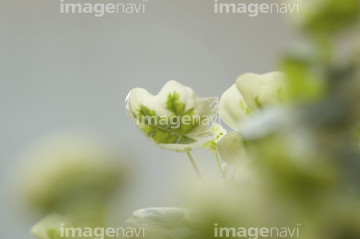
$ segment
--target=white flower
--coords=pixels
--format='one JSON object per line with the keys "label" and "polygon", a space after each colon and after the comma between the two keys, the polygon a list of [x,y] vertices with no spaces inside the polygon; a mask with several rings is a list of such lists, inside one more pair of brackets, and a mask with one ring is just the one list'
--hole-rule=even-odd
{"label": "white flower", "polygon": [[163,149],[171,150],[179,152],[188,152],[196,148],[200,147],[207,142],[215,138],[214,133],[206,130],[206,127],[217,114],[218,98],[201,98],[197,96],[191,88],[182,85],[175,81],[170,81],[166,83],[158,94],[154,96],[144,89],[140,88],[136,88],[131,90],[125,100],[127,112],[130,117],[141,132],[153,143]]}
{"label": "white flower", "polygon": [[285,82],[285,77],[283,73],[277,72],[273,72],[261,75],[250,73],[242,75],[235,81],[237,82],[222,94],[219,105],[219,114],[223,121],[235,130],[239,131],[239,122],[252,113],[250,112],[256,111],[263,107],[277,103],[281,95],[281,92]]}
{"label": "white flower", "polygon": [[219,105],[219,114],[222,120],[236,131],[225,135],[218,143],[219,154],[224,161],[233,165],[240,162],[238,160],[246,158],[246,151],[244,147],[241,134],[237,131],[241,130],[240,122],[250,118],[249,117],[252,113],[260,110],[261,108],[275,104],[280,100],[282,88],[285,86],[285,74],[278,72],[273,72],[261,75],[250,73],[239,76],[235,84],[225,91],[221,97]]}

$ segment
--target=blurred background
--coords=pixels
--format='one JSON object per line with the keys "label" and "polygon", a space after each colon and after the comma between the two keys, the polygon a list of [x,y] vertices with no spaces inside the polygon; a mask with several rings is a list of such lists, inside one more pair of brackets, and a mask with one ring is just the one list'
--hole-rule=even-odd
{"label": "blurred background", "polygon": [[[123,156],[121,160],[131,169],[130,184],[115,197],[108,216],[120,225],[136,209],[155,206],[178,206],[182,204],[181,191],[186,190],[186,181],[196,177],[186,155],[160,149],[147,140],[136,128],[126,114],[124,100],[130,89],[141,86],[155,95],[168,80],[176,80],[185,85],[192,87],[200,97],[219,96],[231,86],[239,75],[247,72],[264,73],[276,70],[278,56],[287,46],[291,46],[301,39],[290,29],[287,16],[279,14],[261,14],[256,17],[240,14],[214,14],[212,0],[149,0],[146,4],[146,14],[107,14],[99,19],[91,14],[59,14],[60,2],[43,0],[1,0],[0,5],[0,182],[0,237],[30,239],[29,229],[43,216],[27,212],[21,208],[21,198],[17,197],[15,178],[23,163],[22,152],[35,141],[54,132],[65,131],[82,131],[94,135]],[[216,165],[211,154],[200,149],[195,151],[194,155],[203,171],[207,168],[208,178],[213,171],[217,178]]]}

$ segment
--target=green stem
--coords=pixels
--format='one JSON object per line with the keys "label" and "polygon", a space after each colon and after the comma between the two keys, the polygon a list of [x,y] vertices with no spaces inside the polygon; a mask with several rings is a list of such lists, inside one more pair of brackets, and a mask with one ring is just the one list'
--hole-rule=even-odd
{"label": "green stem", "polygon": [[215,154],[215,155],[218,168],[220,172],[222,177],[225,178],[224,172],[221,166],[221,165],[218,153]]}
{"label": "green stem", "polygon": [[191,153],[189,152],[187,152],[187,156],[188,156],[191,163],[199,179],[202,180],[202,177],[199,169]]}

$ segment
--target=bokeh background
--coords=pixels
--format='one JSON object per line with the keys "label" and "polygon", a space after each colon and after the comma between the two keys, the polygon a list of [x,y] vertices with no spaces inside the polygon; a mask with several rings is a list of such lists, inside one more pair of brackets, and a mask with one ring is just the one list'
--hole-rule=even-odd
{"label": "bokeh background", "polygon": [[[149,0],[146,4],[146,14],[108,14],[100,19],[91,14],[59,14],[59,1],[37,0],[1,0],[0,5],[0,193],[0,237],[30,239],[29,229],[42,217],[23,211],[20,200],[14,192],[14,181],[23,160],[19,155],[34,141],[53,132],[79,130],[93,134],[124,155],[124,159],[132,169],[131,182],[114,200],[109,217],[119,221],[118,225],[123,225],[123,220],[131,216],[131,212],[139,208],[155,206],[180,206],[182,187],[175,186],[196,177],[185,155],[163,150],[151,144],[136,128],[126,114],[124,100],[129,90],[135,87],[143,87],[155,95],[168,80],[175,80],[193,88],[200,97],[219,96],[231,86],[239,75],[248,72],[264,73],[277,69],[277,59],[283,50],[301,41],[290,28],[289,18],[281,14],[261,14],[256,17],[240,14],[214,14],[212,0]],[[193,153],[202,169],[209,174],[216,171],[216,165],[211,155],[200,149]]]}

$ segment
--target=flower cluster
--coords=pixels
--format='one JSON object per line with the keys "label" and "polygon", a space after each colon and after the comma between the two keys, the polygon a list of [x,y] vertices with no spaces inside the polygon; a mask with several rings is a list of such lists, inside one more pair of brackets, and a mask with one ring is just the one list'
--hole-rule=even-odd
{"label": "flower cluster", "polygon": [[[222,120],[238,132],[242,120],[248,118],[255,112],[261,110],[265,107],[276,104],[281,100],[283,91],[285,87],[285,77],[283,73],[277,72],[272,72],[263,75],[259,75],[251,73],[243,74],[237,79],[235,84],[228,89],[221,97],[219,105],[217,97],[205,98],[198,97],[191,88],[185,86],[175,81],[171,81],[167,82],[158,94],[154,96],[144,89],[138,88],[131,90],[126,98],[125,102],[128,115],[143,134],[153,143],[163,149],[181,152],[187,152],[196,170],[199,175],[199,171],[192,157],[189,153],[191,150],[202,147],[215,154],[221,174],[225,174],[224,170],[220,164],[218,156],[219,153],[224,161],[234,165],[245,156],[240,133],[236,132],[229,133],[220,125],[216,123],[211,124],[212,120],[203,120],[206,119],[213,119],[218,113]],[[177,127],[169,123],[171,117],[177,118]],[[182,122],[185,117],[189,119],[189,123]]]}

